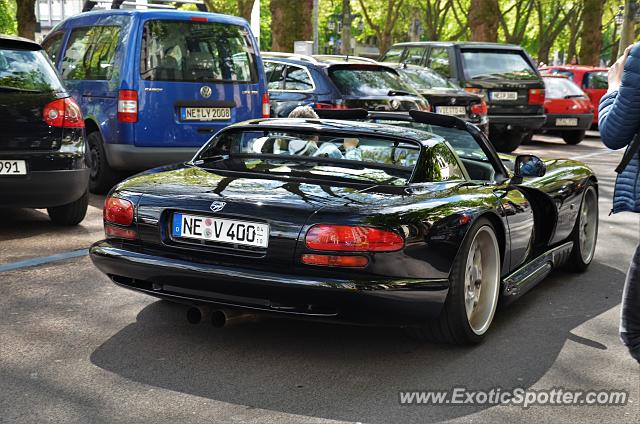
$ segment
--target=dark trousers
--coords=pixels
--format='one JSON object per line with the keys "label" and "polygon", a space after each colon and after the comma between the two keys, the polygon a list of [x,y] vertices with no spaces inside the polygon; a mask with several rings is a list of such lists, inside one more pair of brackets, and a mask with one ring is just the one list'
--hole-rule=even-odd
{"label": "dark trousers", "polygon": [[632,260],[627,276],[624,288],[623,294],[621,318],[620,335],[623,342],[628,348],[632,357],[640,363],[640,245],[639,245]]}

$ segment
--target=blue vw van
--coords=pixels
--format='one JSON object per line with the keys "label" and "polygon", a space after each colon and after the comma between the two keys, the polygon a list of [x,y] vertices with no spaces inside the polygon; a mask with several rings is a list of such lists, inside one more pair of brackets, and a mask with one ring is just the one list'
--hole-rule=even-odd
{"label": "blue vw van", "polygon": [[189,159],[218,130],[233,123],[269,115],[269,100],[258,46],[247,22],[241,18],[203,12],[168,10],[131,10],[90,11],[68,18],[53,29],[43,42],[43,46],[61,75],[68,90],[80,105],[84,116],[91,161],[90,190],[98,193],[106,191],[122,177],[122,171],[136,171]]}

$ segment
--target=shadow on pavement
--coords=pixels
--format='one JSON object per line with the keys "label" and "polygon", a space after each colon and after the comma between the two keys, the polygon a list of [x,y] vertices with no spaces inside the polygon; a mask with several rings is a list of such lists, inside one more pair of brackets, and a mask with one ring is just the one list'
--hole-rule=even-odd
{"label": "shadow on pavement", "polygon": [[571,334],[572,329],[617,305],[620,300],[624,276],[622,272],[600,263],[594,263],[588,272],[588,276],[556,272],[516,303],[499,311],[490,334],[483,344],[473,347],[421,344],[409,338],[399,329],[364,328],[272,319],[217,330],[206,324],[191,326],[185,320],[185,307],[161,301],[149,305],[140,312],[136,322],[125,327],[94,351],[90,360],[97,366],[131,380],[153,386],[235,404],[324,418],[369,422],[421,422],[464,417],[489,406],[398,406],[398,390],[449,389],[455,386],[465,386],[471,389],[529,387],[539,380],[552,365],[567,339],[581,344],[584,349],[606,350],[607,346],[596,340],[585,339]]}

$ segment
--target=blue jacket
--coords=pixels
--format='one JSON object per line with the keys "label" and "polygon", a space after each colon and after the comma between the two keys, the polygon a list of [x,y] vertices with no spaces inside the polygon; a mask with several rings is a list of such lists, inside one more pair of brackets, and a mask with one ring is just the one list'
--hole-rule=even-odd
{"label": "blue jacket", "polygon": [[[611,92],[602,97],[599,107],[599,126],[601,138],[604,144],[611,149],[620,149],[626,147],[632,140],[634,136],[640,129],[640,44],[636,44],[631,50],[625,65],[621,85],[618,91]],[[626,211],[640,212],[640,186],[638,182],[640,170],[640,161],[637,153],[621,174],[617,177],[614,191],[613,208],[614,213]]]}

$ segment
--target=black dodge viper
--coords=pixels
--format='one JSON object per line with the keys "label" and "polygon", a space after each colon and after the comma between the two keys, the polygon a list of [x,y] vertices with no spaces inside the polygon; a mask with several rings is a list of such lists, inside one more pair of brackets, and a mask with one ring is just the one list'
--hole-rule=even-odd
{"label": "black dodge viper", "polygon": [[114,188],[105,201],[104,216],[106,239],[95,243],[89,251],[94,264],[119,286],[189,305],[196,320],[212,310],[218,320],[244,313],[261,313],[318,320],[405,327],[421,338],[461,344],[479,343],[490,328],[498,302],[508,303],[542,280],[553,269],[561,266],[584,272],[594,256],[598,224],[598,184],[591,169],[574,160],[544,160],[528,154],[509,159],[498,155],[482,131],[458,118],[416,111],[404,114],[354,112],[335,119],[264,119],[232,125],[216,134],[189,162],[154,169],[127,179]]}

